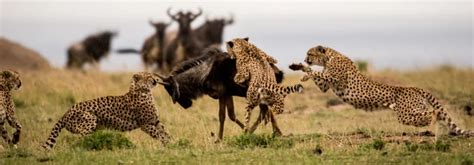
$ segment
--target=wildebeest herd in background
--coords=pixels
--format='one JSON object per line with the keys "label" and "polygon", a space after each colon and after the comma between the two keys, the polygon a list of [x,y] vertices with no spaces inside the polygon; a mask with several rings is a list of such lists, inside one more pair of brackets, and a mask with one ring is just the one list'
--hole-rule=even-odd
{"label": "wildebeest herd in background", "polygon": [[[170,7],[166,13],[172,21],[166,22],[149,20],[149,24],[154,28],[155,33],[146,38],[140,50],[132,48],[123,48],[116,51],[119,53],[127,53],[140,54],[146,71],[157,71],[164,74],[170,72],[173,66],[185,60],[199,56],[205,48],[214,47],[218,48],[222,45],[223,39],[224,28],[228,25],[232,24],[234,20],[232,15],[228,18],[218,18],[212,19],[206,18],[205,22],[193,30],[191,25],[197,18],[201,16],[203,12],[200,8],[197,12],[185,11],[179,11],[173,14]],[[82,69],[86,63],[97,65],[100,61],[110,50],[111,41],[117,34],[117,32],[108,31],[104,31],[99,33],[89,36],[80,43],[76,43],[69,47],[67,51],[67,68],[71,68]],[[175,22],[178,24],[178,29],[173,31],[167,31],[168,27]]]}

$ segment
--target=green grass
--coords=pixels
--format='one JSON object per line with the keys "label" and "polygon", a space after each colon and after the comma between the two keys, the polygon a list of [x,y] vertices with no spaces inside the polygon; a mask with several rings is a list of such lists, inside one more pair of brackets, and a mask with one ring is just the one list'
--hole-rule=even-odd
{"label": "green grass", "polygon": [[[17,148],[0,141],[0,164],[36,164],[40,163],[57,164],[214,164],[236,163],[241,164],[365,164],[472,164],[474,160],[474,138],[456,137],[447,136],[446,127],[441,125],[439,129],[441,134],[437,141],[432,137],[403,136],[403,133],[412,133],[429,129],[406,126],[398,123],[395,113],[388,110],[366,112],[349,106],[339,105],[335,107],[326,107],[327,101],[337,98],[332,92],[321,93],[313,82],[304,82],[305,90],[302,94],[294,94],[287,96],[284,113],[276,116],[284,137],[271,137],[272,129],[270,124],[259,126],[255,134],[246,134],[234,123],[227,119],[225,125],[224,140],[215,144],[218,127],[218,102],[206,96],[197,100],[190,109],[185,110],[174,104],[162,87],[157,87],[153,92],[160,117],[164,125],[174,140],[165,146],[140,130],[122,133],[116,131],[104,130],[83,137],[69,133],[66,129],[62,131],[53,150],[48,152],[40,147],[49,135],[53,126],[69,107],[77,102],[107,95],[121,95],[127,91],[131,73],[116,73],[74,72],[58,70],[43,72],[29,72],[21,73],[23,88],[13,93],[17,118],[23,126],[21,140]],[[474,129],[474,117],[465,115],[462,106],[473,103],[474,83],[474,71],[470,69],[462,69],[445,66],[431,69],[408,71],[396,71],[390,70],[365,73],[379,81],[408,86],[417,86],[428,90],[438,97],[458,125],[463,128]],[[235,98],[235,109],[238,119],[243,120],[246,101],[242,98]],[[299,82],[299,76],[288,74],[284,84],[293,84]],[[256,118],[258,109],[254,109],[252,121]],[[7,126],[10,136],[14,130]]]}
{"label": "green grass", "polygon": [[122,133],[120,133],[113,131],[106,131],[100,130],[86,136],[80,140],[77,144],[77,146],[87,150],[92,150],[94,151],[108,149],[106,150],[123,149],[130,149],[135,147],[133,143],[126,138]]}

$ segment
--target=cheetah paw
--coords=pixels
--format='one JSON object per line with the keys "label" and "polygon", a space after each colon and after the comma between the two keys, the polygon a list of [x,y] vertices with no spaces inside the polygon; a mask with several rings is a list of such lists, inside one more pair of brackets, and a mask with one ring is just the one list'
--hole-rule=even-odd
{"label": "cheetah paw", "polygon": [[310,76],[308,75],[304,75],[301,79],[302,82],[304,82],[310,79]]}

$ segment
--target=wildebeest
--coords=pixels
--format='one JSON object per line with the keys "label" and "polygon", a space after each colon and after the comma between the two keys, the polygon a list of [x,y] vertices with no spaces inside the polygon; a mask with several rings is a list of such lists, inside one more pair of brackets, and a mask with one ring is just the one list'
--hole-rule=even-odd
{"label": "wildebeest", "polygon": [[147,38],[143,44],[142,49],[138,51],[134,49],[121,49],[117,51],[120,53],[134,53],[141,54],[142,60],[144,64],[146,72],[147,71],[149,71],[149,68],[154,66],[157,70],[160,67],[163,62],[163,57],[165,44],[166,44],[164,39],[166,32],[166,28],[172,23],[156,22],[150,20],[149,22],[151,26],[155,27],[155,33]]}
{"label": "wildebeest", "polygon": [[233,23],[233,17],[229,18],[231,19],[220,18],[222,19],[217,18],[217,19],[206,19],[205,23],[199,27],[194,30],[193,30],[196,37],[201,43],[205,49],[206,48],[210,46],[213,46],[218,47],[222,44],[223,40],[224,27]]}
{"label": "wildebeest", "polygon": [[198,13],[195,14],[191,12],[184,12],[180,11],[175,14],[171,14],[171,8],[168,8],[167,13],[171,18],[173,20],[178,22],[179,26],[177,37],[169,43],[165,50],[164,62],[163,66],[166,66],[166,70],[171,70],[171,66],[173,66],[187,59],[199,56],[203,48],[204,48],[197,38],[193,33],[191,29],[191,24],[196,18],[202,14],[202,10],[200,8]]}
{"label": "wildebeest", "polygon": [[[234,21],[233,15],[232,17],[231,15],[230,19],[221,18],[211,19],[206,18],[206,21],[201,25],[195,29],[194,28],[193,33],[196,37],[201,43],[204,48],[211,46],[219,47],[223,40],[223,34],[225,26],[232,24]],[[176,38],[177,32],[175,31],[170,31],[172,32],[167,32],[165,39],[165,41],[170,42]]]}
{"label": "wildebeest", "polygon": [[[172,98],[173,102],[177,102],[185,109],[192,106],[193,100],[204,95],[208,95],[213,98],[219,100],[219,119],[220,123],[218,137],[220,141],[223,136],[223,129],[225,118],[225,111],[227,108],[228,117],[242,128],[245,126],[236,117],[234,111],[233,96],[245,97],[248,87],[236,84],[233,79],[236,72],[236,62],[229,57],[227,53],[223,52],[216,48],[207,48],[201,56],[185,61],[174,68],[169,77],[161,77],[166,84],[163,86]],[[274,120],[274,116],[268,111],[268,107],[265,105],[260,105],[261,111],[257,121],[254,123],[250,132],[253,132],[262,120],[268,121],[270,120]],[[272,65],[275,71],[275,75],[278,82],[281,82],[283,78],[283,72],[279,70],[276,66]],[[281,135],[281,131],[276,124],[271,126],[273,126],[273,133],[276,135]]]}
{"label": "wildebeest", "polygon": [[108,31],[104,31],[99,33],[89,36],[81,42],[74,44],[67,49],[67,62],[66,67],[70,69],[74,68],[78,69],[82,69],[85,64],[89,63],[97,65],[102,58],[106,56],[110,49],[111,45],[111,41],[113,37],[117,36],[117,32]]}

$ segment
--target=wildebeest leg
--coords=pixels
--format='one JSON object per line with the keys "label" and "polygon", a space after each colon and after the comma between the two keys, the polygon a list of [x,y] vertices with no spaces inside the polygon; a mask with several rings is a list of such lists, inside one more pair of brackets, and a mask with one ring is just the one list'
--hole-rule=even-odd
{"label": "wildebeest leg", "polygon": [[231,96],[225,96],[226,103],[226,107],[228,114],[229,117],[231,121],[232,121],[239,125],[239,127],[243,129],[244,128],[244,124],[239,120],[236,117],[234,109],[233,97]]}
{"label": "wildebeest leg", "polygon": [[266,114],[267,116],[268,110],[268,106],[264,105],[259,105],[260,111],[259,115],[257,119],[250,129],[249,133],[253,133],[261,122],[265,117]]}
{"label": "wildebeest leg", "polygon": [[254,103],[249,103],[246,108],[245,120],[245,124],[244,131],[245,133],[249,133],[250,128],[249,124],[250,126],[250,122],[251,114],[252,110],[258,105]]}
{"label": "wildebeest leg", "polygon": [[273,130],[273,136],[280,136],[282,135],[281,131],[278,126],[277,123],[276,118],[275,120],[275,116],[272,111],[268,111],[268,115],[270,115],[270,119],[272,124]]}
{"label": "wildebeest leg", "polygon": [[218,136],[218,141],[222,139],[223,137],[224,126],[225,120],[225,112],[226,102],[226,98],[222,97],[220,97],[219,100],[219,123],[220,121]]}

